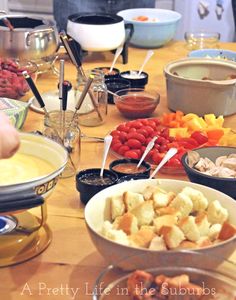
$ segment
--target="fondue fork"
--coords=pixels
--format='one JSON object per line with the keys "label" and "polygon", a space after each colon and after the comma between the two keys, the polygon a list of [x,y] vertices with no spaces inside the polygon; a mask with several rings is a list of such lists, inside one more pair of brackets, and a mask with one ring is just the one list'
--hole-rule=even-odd
{"label": "fondue fork", "polygon": [[64,74],[64,62],[65,62],[62,58],[60,61],[59,79],[59,92],[60,106],[62,110],[62,100],[63,90]]}
{"label": "fondue fork", "polygon": [[159,137],[155,136],[148,144],[139,162],[136,167],[137,170],[141,165],[143,161],[151,149],[154,147],[156,139]]}
{"label": "fondue fork", "polygon": [[63,142],[65,138],[65,114],[67,107],[68,88],[67,82],[63,82],[62,87],[62,138]]}
{"label": "fondue fork", "polygon": [[33,80],[30,75],[29,75],[27,71],[23,71],[22,74],[23,76],[26,80],[37,101],[42,109],[44,110],[45,114],[45,115],[49,116],[48,112],[45,106],[45,104],[35,84]]}
{"label": "fondue fork", "polygon": [[[61,33],[60,31],[60,38],[71,60],[74,65],[76,66],[77,70],[82,77],[85,78],[86,78],[85,72],[84,72],[77,48],[75,45],[75,41],[72,38],[68,39],[68,37],[65,32],[66,31],[62,31]],[[101,114],[97,106],[96,101],[93,94],[91,90],[88,90],[88,92],[95,110],[96,110],[97,113],[100,120],[103,121],[102,115]]]}

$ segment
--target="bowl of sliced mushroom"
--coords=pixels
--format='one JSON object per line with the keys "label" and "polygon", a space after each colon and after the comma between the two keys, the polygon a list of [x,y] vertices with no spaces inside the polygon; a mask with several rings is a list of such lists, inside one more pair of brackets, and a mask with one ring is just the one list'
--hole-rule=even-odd
{"label": "bowl of sliced mushroom", "polygon": [[184,167],[186,173],[188,177],[191,182],[197,183],[211,187],[220,191],[236,199],[236,147],[231,147],[218,146],[214,147],[205,147],[193,150],[186,153],[182,158],[182,163]]}

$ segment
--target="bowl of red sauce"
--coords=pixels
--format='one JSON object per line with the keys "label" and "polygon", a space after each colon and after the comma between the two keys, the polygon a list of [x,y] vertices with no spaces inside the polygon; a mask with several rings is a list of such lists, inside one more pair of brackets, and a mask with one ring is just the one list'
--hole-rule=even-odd
{"label": "bowl of red sauce", "polygon": [[129,89],[124,89],[116,92],[116,95],[114,101],[116,105],[117,108],[124,117],[131,119],[143,118],[150,117],[155,110],[160,101],[160,95],[157,93],[152,93],[148,92],[141,88],[127,88]]}
{"label": "bowl of red sauce", "polygon": [[140,160],[136,159],[117,159],[119,160],[114,160],[114,161],[110,163],[109,168],[112,171],[117,174],[119,178],[123,177],[127,175],[130,177],[134,176],[135,178],[138,174],[138,176],[144,176],[147,178],[149,178],[150,174],[151,166],[150,164],[144,161],[141,164],[137,169],[137,166]]}

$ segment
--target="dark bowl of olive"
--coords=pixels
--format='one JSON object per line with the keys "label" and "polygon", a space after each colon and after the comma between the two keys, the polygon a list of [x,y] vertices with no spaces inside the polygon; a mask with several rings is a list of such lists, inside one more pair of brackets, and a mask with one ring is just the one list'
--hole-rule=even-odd
{"label": "dark bowl of olive", "polygon": [[76,187],[77,189],[80,193],[80,199],[82,203],[86,205],[89,200],[97,193],[102,190],[108,187],[117,183],[118,179],[118,177],[116,173],[110,170],[105,169],[103,175],[103,177],[100,177],[100,173],[101,169],[97,168],[93,168],[91,169],[87,169],[83,170],[76,174]]}
{"label": "dark bowl of olive", "polygon": [[115,160],[109,164],[109,169],[117,174],[120,179],[122,177],[128,175],[131,177],[133,176],[135,177],[138,175],[143,175],[147,177],[145,178],[149,178],[150,174],[151,166],[150,164],[144,161],[141,164],[139,168],[137,168],[139,161],[138,159],[117,159],[119,160]]}

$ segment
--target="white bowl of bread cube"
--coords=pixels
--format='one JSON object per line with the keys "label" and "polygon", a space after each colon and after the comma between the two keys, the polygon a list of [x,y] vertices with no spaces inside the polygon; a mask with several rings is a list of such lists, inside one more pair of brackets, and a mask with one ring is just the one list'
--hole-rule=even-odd
{"label": "white bowl of bread cube", "polygon": [[118,184],[105,189],[91,198],[85,208],[85,219],[90,236],[95,246],[108,262],[117,265],[126,257],[148,253],[149,264],[160,259],[164,255],[177,255],[180,250],[189,249],[209,255],[213,255],[224,258],[229,258],[236,248],[236,201],[227,195],[209,187],[185,181],[166,179],[141,179]]}

